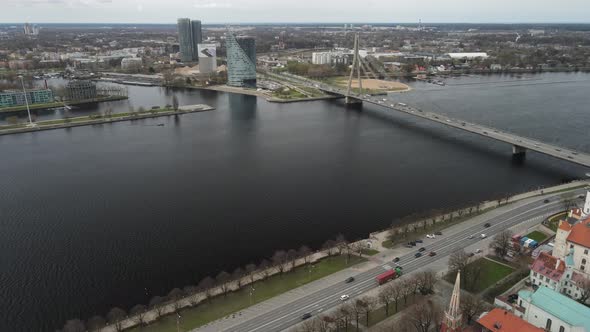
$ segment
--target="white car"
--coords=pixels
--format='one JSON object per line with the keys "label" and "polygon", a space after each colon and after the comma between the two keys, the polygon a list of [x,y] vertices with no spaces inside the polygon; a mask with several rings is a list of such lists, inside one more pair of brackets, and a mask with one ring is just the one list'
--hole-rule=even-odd
{"label": "white car", "polygon": [[341,295],[340,298],[341,301],[345,301],[349,299],[349,295],[348,295],[344,294],[346,295]]}
{"label": "white car", "polygon": [[483,253],[482,252],[482,250],[480,249],[478,249],[474,252],[477,254]]}
{"label": "white car", "polygon": [[474,239],[474,235],[471,235],[467,238],[470,239]]}
{"label": "white car", "polygon": [[481,234],[481,238],[483,239],[487,238],[487,235],[485,234]]}
{"label": "white car", "polygon": [[435,238],[435,234],[428,234],[427,233],[426,238],[430,239],[434,239]]}

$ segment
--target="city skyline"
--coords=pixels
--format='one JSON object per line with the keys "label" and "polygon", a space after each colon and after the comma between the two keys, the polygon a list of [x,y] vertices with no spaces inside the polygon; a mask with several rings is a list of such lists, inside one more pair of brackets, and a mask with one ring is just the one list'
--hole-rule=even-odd
{"label": "city skyline", "polygon": [[8,0],[4,5],[7,10],[0,11],[0,22],[8,23],[29,22],[58,23],[174,23],[180,12],[187,16],[199,17],[206,23],[338,23],[343,22],[356,23],[384,23],[388,22],[413,23],[420,19],[424,22],[443,23],[590,23],[586,14],[590,9],[590,4],[582,0],[570,0],[567,6],[547,1],[524,0],[514,3],[507,0],[491,0],[479,1],[476,9],[468,0],[455,0],[442,4],[435,0],[423,0],[419,6],[392,2],[382,3],[372,0],[359,7],[351,0],[338,1],[334,0],[313,3],[313,7],[305,7],[293,2],[262,0],[199,0],[188,2],[177,0],[168,1],[165,6],[154,0],[139,1],[134,0],[113,1],[109,0]]}

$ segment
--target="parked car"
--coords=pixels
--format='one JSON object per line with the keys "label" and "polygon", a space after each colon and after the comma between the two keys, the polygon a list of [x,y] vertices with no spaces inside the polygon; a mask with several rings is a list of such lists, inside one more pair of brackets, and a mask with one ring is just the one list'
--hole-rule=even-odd
{"label": "parked car", "polygon": [[426,249],[423,247],[421,247],[421,249],[420,247],[418,251],[421,252],[425,251]]}
{"label": "parked car", "polygon": [[301,318],[303,319],[301,320],[305,320],[311,318],[312,314],[310,313],[306,313],[304,314],[303,314]]}
{"label": "parked car", "polygon": [[393,262],[397,263],[398,261],[399,263],[400,259],[399,257],[395,257],[393,260]]}
{"label": "parked car", "polygon": [[423,240],[417,239],[419,240],[415,240],[416,243],[423,243]]}
{"label": "parked car", "polygon": [[471,235],[467,238],[470,239],[474,239],[474,235]]}
{"label": "parked car", "polygon": [[406,244],[405,247],[408,248],[413,248],[413,246],[409,244]]}
{"label": "parked car", "polygon": [[439,235],[440,236],[444,234],[440,231],[436,231],[438,232],[435,232],[435,235]]}
{"label": "parked car", "polygon": [[477,254],[482,253],[482,250],[480,249],[478,249],[474,252]]}
{"label": "parked car", "polygon": [[434,239],[435,238],[435,234],[428,234],[427,233],[426,238],[430,239]]}
{"label": "parked car", "polygon": [[354,281],[355,279],[354,277],[350,277],[345,280],[346,283],[350,283]]}
{"label": "parked car", "polygon": [[436,252],[432,251],[429,253],[430,258],[431,257],[432,257],[436,255]]}
{"label": "parked car", "polygon": [[349,295],[344,294],[346,295],[341,295],[340,298],[341,301],[345,301],[349,299],[350,298]]}
{"label": "parked car", "polygon": [[475,254],[472,252],[468,254],[468,257],[473,257]]}
{"label": "parked car", "polygon": [[481,234],[481,238],[483,239],[487,238],[487,235],[485,234]]}
{"label": "parked car", "polygon": [[415,257],[418,258],[422,256],[422,253],[419,252],[415,254]]}
{"label": "parked car", "polygon": [[483,227],[487,228],[491,227],[491,224],[489,223],[487,223],[483,225],[485,226]]}
{"label": "parked car", "polygon": [[549,203],[551,201],[548,199],[546,199],[542,202],[545,204]]}

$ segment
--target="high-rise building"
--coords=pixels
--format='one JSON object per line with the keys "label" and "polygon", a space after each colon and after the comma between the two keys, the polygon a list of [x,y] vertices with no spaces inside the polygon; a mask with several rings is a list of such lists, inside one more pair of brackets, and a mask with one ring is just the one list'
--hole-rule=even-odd
{"label": "high-rise building", "polygon": [[217,68],[216,45],[214,44],[198,44],[199,71],[203,74],[213,73]]}
{"label": "high-rise building", "polygon": [[256,88],[256,48],[255,39],[252,37],[241,36],[237,37],[230,33],[227,37],[226,41],[228,76],[228,85],[231,86]]}
{"label": "high-rise building", "polygon": [[181,61],[185,62],[198,61],[198,44],[202,42],[202,34],[201,21],[197,20],[191,20],[187,18],[178,18],[177,24],[181,57]]}

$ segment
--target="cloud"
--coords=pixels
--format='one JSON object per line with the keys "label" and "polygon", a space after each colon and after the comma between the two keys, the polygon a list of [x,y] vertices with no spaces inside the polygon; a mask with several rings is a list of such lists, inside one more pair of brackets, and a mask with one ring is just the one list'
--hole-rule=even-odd
{"label": "cloud", "polygon": [[221,2],[209,0],[202,0],[200,1],[196,1],[193,5],[194,8],[205,9],[230,8],[231,6],[232,8],[232,4],[228,2]]}

